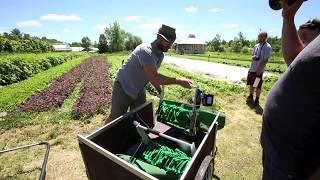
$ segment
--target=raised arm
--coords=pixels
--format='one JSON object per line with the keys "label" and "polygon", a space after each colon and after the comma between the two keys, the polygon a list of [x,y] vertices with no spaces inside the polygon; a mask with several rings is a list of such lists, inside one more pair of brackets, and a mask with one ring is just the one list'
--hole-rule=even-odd
{"label": "raised arm", "polygon": [[283,1],[282,5],[283,9],[282,14],[283,18],[282,39],[282,46],[283,56],[285,61],[287,65],[290,65],[297,55],[301,52],[304,47],[298,35],[294,21],[294,18],[296,13],[302,4],[304,0],[298,0],[293,4],[289,6],[288,4],[288,0],[281,0]]}

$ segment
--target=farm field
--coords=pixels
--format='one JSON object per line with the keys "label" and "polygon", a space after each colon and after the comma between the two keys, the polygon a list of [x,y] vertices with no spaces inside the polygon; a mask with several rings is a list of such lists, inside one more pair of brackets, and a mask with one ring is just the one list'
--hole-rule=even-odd
{"label": "farm field", "polygon": [[[8,148],[43,141],[47,141],[52,145],[47,166],[47,179],[87,179],[83,162],[78,146],[76,134],[87,135],[102,126],[103,119],[107,117],[110,110],[109,103],[110,88],[115,75],[123,60],[127,58],[127,52],[110,54],[106,56],[90,57],[80,57],[43,71],[23,81],[0,88],[0,94],[4,94],[0,98],[0,112],[6,113],[0,117],[0,149]],[[261,107],[248,106],[245,101],[247,91],[245,87],[187,72],[168,65],[163,65],[160,69],[161,73],[172,76],[190,78],[196,84],[207,92],[215,95],[215,106],[208,109],[223,112],[226,117],[226,126],[218,132],[216,166],[215,174],[222,179],[258,179],[261,175],[261,150],[259,142],[262,109],[267,92],[274,81],[267,82],[261,98]],[[44,148],[33,148],[0,156],[0,179],[35,179],[38,175],[44,153]],[[165,99],[182,102],[187,102],[193,94],[193,90],[186,90],[178,86],[166,86],[165,91]],[[44,102],[41,106],[35,106],[34,102],[40,99]],[[93,96],[91,89],[96,89],[99,96]],[[148,98],[152,97],[152,89],[148,89]],[[52,87],[68,87],[60,91]],[[58,97],[56,99],[48,95],[48,91]],[[96,81],[105,83],[87,83]]]}
{"label": "farm field", "polygon": [[37,54],[33,53],[11,54],[5,53],[7,54],[0,54],[0,86],[3,86],[15,83],[27,79],[32,76],[40,72],[44,71],[68,61],[78,57],[85,56],[85,53],[62,52],[63,53],[39,53]]}

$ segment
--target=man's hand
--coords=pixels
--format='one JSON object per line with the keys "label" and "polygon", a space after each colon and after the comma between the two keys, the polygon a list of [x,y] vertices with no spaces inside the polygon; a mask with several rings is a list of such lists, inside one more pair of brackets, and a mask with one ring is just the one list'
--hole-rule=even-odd
{"label": "man's hand", "polygon": [[282,9],[283,7],[282,15],[285,20],[289,20],[293,21],[296,13],[302,4],[303,2],[303,0],[298,0],[293,4],[289,6],[288,3],[289,0],[282,0]]}
{"label": "man's hand", "polygon": [[185,79],[179,79],[181,78],[177,79],[179,78],[176,79],[177,83],[178,84],[185,88],[191,89],[193,86],[193,84],[191,80]]}
{"label": "man's hand", "polygon": [[161,98],[162,95],[163,97],[163,86],[159,85],[160,86],[155,87],[157,91],[157,96]]}

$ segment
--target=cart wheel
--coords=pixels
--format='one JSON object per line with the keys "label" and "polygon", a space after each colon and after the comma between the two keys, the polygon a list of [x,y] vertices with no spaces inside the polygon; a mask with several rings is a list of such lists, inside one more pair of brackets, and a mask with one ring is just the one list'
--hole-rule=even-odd
{"label": "cart wheel", "polygon": [[212,180],[213,174],[213,162],[211,161],[207,169],[203,178],[203,180]]}
{"label": "cart wheel", "polygon": [[209,179],[211,180],[213,175],[213,156],[209,155],[207,155],[202,162],[198,171],[195,177],[195,180],[209,180]]}

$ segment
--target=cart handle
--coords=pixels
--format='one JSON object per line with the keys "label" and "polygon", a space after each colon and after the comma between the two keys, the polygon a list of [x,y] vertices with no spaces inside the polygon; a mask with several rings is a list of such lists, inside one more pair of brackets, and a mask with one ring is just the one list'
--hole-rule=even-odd
{"label": "cart handle", "polygon": [[34,146],[40,145],[44,145],[46,146],[46,150],[44,158],[41,169],[41,174],[40,172],[39,180],[45,180],[46,172],[46,166],[48,159],[50,148],[50,144],[47,142],[40,142],[38,143],[27,145],[22,146],[10,149],[5,150],[1,150],[0,153],[4,153],[17,150],[25,148],[28,148]]}
{"label": "cart handle", "polygon": [[213,160],[213,156],[209,155],[207,155],[202,162],[197,173],[195,177],[195,180],[203,180],[203,179],[208,168],[210,164]]}

